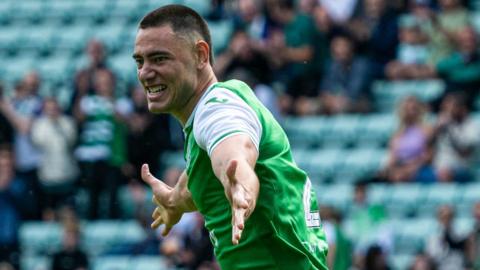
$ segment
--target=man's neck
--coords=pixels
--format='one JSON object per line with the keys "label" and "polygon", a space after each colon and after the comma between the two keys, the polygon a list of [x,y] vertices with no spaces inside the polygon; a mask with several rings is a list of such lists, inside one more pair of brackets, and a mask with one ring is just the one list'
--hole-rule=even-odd
{"label": "man's neck", "polygon": [[182,111],[172,114],[176,117],[184,128],[186,124],[195,107],[199,101],[203,94],[208,88],[212,84],[217,82],[217,79],[215,75],[212,71],[205,76],[199,79],[199,83],[198,83],[194,93],[189,99],[185,107]]}

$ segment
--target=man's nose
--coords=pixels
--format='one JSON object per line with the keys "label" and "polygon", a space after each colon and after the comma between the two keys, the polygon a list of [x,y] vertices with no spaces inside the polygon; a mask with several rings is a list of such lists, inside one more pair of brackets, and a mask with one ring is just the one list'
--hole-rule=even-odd
{"label": "man's nose", "polygon": [[154,71],[146,64],[144,64],[138,71],[138,78],[142,81],[146,81],[152,79],[154,76]]}

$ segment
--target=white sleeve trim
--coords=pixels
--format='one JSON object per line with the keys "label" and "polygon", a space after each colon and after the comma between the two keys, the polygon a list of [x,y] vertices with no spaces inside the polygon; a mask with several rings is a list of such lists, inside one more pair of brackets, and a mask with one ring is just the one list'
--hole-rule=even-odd
{"label": "white sleeve trim", "polygon": [[198,145],[210,155],[218,144],[229,137],[242,133],[248,135],[258,151],[260,141],[262,134],[262,127],[257,115],[247,103],[237,95],[231,91],[224,88],[215,88],[202,97],[195,112],[193,127],[194,136]]}

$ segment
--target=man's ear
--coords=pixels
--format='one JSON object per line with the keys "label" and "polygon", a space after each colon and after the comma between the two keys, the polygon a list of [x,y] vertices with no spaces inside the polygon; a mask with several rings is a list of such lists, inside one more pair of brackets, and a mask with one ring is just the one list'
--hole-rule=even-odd
{"label": "man's ear", "polygon": [[197,64],[197,68],[201,69],[207,65],[211,64],[210,63],[209,56],[210,58],[210,47],[207,42],[206,42],[203,40],[198,40],[195,46],[197,59],[198,60]]}

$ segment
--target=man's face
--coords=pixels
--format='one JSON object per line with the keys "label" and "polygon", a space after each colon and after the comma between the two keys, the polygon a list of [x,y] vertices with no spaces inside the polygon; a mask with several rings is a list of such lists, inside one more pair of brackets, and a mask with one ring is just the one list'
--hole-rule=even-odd
{"label": "man's face", "polygon": [[195,94],[194,90],[197,83],[197,61],[194,52],[194,45],[189,42],[185,39],[174,33],[170,26],[166,25],[165,26],[151,27],[144,29],[139,29],[136,39],[134,53],[134,58],[137,64],[137,76],[145,91],[148,103],[148,107],[151,112],[158,113],[171,113],[180,112],[184,109],[188,102]]}

